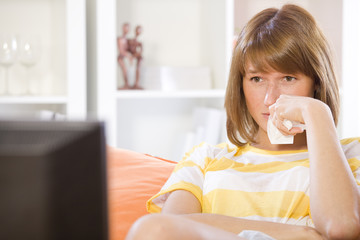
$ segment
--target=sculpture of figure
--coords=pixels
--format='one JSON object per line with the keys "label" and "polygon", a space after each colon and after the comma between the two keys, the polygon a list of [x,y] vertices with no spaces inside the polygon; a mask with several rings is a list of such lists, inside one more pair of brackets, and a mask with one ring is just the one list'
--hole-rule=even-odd
{"label": "sculpture of figure", "polygon": [[[142,26],[137,26],[135,30],[135,36],[133,39],[129,39],[125,36],[129,33],[129,24],[124,22],[123,27],[123,33],[121,37],[118,37],[117,42],[119,54],[118,57],[118,62],[122,71],[123,75],[124,82],[124,86],[119,89],[143,89],[139,86],[140,74],[140,69],[142,58],[142,43],[138,41],[138,37],[142,31]],[[136,60],[136,71],[135,84],[131,87],[130,87],[128,78],[127,73],[127,69],[124,60],[126,56],[129,60],[132,65],[134,57]]]}
{"label": "sculpture of figure", "polygon": [[120,89],[127,89],[131,88],[129,86],[127,72],[126,66],[124,60],[125,57],[127,57],[130,59],[131,59],[131,55],[129,51],[128,39],[127,39],[126,35],[128,34],[129,30],[129,25],[128,23],[124,23],[123,26],[123,31],[122,36],[118,37],[117,40],[118,50],[119,52],[118,57],[117,59],[123,74],[124,84],[124,86]]}
{"label": "sculpture of figure", "polygon": [[140,68],[142,60],[142,49],[143,51],[142,43],[138,41],[138,37],[141,33],[142,31],[142,27],[138,25],[135,30],[135,36],[133,39],[129,39],[128,42],[129,50],[132,56],[132,57],[136,59],[136,74],[135,83],[133,87],[131,88],[136,89],[143,89],[139,86],[140,74]]}

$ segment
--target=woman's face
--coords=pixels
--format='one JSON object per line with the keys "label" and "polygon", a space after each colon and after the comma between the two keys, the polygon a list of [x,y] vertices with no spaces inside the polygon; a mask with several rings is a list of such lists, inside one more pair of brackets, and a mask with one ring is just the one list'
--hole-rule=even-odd
{"label": "woman's face", "polygon": [[251,63],[247,65],[245,75],[243,79],[243,89],[248,110],[253,118],[259,126],[259,134],[264,133],[266,134],[267,128],[267,123],[269,116],[269,107],[276,102],[277,98],[282,94],[289,95],[313,97],[315,88],[314,84],[314,80],[301,73],[291,74],[279,72],[270,69],[268,72],[261,72],[254,68]]}

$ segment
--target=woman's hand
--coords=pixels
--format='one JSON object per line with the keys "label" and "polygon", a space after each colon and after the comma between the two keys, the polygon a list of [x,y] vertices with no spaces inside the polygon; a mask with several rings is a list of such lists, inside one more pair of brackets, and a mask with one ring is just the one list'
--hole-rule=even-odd
{"label": "woman's hand", "polygon": [[304,124],[306,125],[308,121],[316,120],[316,114],[323,111],[316,110],[321,108],[325,109],[329,107],[326,104],[316,99],[309,97],[299,96],[281,95],[274,104],[270,106],[270,118],[273,122],[276,127],[285,135],[295,135],[304,131],[304,129],[300,127],[295,126],[289,129],[284,124],[284,119],[297,122],[300,124]]}

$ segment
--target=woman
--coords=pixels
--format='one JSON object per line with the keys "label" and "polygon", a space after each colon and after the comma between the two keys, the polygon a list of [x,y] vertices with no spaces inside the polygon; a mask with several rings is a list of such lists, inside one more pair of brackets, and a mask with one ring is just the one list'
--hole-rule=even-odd
{"label": "woman", "polygon": [[[238,239],[246,234],[245,230],[251,230],[265,234],[262,238],[289,239],[360,239],[360,197],[358,184],[360,180],[360,139],[346,139],[339,142],[336,131],[339,111],[338,87],[327,42],[312,16],[306,10],[294,5],[285,5],[280,10],[271,8],[260,12],[249,21],[240,34],[234,51],[225,102],[228,137],[236,147],[232,148],[225,144],[214,146],[202,144],[190,151],[178,165],[160,192],[147,202],[149,211],[163,213],[148,215],[138,220],[128,234],[128,239]],[[267,132],[268,121],[274,124],[283,135],[294,135],[294,144],[271,144]],[[284,120],[303,123],[306,128],[305,132],[301,127],[286,128]]]}

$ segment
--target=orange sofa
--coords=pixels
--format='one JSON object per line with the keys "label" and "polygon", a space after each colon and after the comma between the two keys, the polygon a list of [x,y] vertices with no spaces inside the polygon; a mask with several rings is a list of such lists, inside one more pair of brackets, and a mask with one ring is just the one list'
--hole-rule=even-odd
{"label": "orange sofa", "polygon": [[158,192],[175,167],[176,162],[139,153],[127,150],[108,147],[107,152],[108,186],[109,220],[109,230],[110,240],[121,240],[125,238],[126,234],[133,223],[140,217],[147,214],[146,207],[146,201],[153,195]]}

